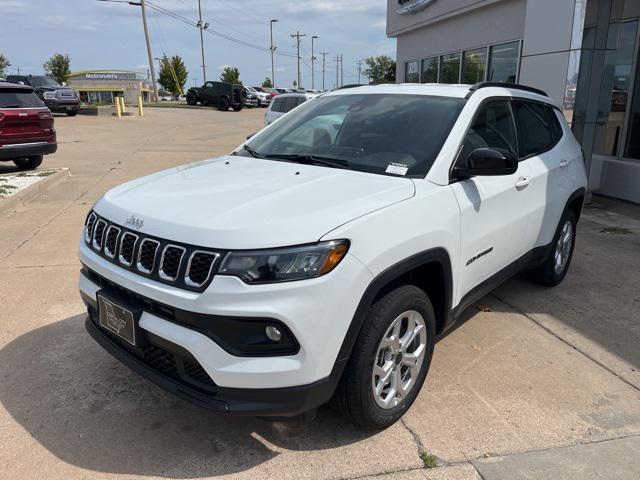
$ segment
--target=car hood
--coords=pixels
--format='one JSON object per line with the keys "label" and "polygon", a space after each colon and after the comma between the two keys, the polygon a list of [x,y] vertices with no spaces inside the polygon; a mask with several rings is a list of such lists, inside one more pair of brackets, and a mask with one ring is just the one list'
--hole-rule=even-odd
{"label": "car hood", "polygon": [[337,227],[364,215],[412,197],[415,192],[414,182],[409,179],[324,167],[233,156],[228,156],[171,169],[124,184],[108,192],[94,207],[97,213],[120,225],[143,222],[140,232],[176,241],[213,248],[230,249],[246,249],[275,247],[315,242]]}

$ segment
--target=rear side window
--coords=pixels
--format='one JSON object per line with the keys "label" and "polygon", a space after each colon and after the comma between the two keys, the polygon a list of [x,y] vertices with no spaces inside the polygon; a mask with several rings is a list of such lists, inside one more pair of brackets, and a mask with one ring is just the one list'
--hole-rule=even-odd
{"label": "rear side window", "polygon": [[476,149],[481,148],[490,148],[506,150],[511,152],[517,156],[516,141],[516,134],[513,119],[508,101],[494,101],[485,105],[480,109],[467,133],[460,158],[465,159]]}
{"label": "rear side window", "polygon": [[283,109],[282,111],[286,113],[298,106],[298,97],[289,97],[284,99],[284,104]]}
{"label": "rear side window", "polygon": [[273,100],[271,110],[275,112],[283,112],[283,103],[284,99],[280,98],[277,98]]}
{"label": "rear side window", "polygon": [[563,136],[563,132],[562,127],[559,120],[558,121],[557,115],[555,109],[549,106],[546,106],[547,114],[550,121],[551,126],[554,146],[561,140]]}
{"label": "rear side window", "polygon": [[557,134],[556,130],[557,119],[554,114],[553,120],[549,115],[548,109],[544,104],[522,101],[514,101],[513,106],[518,132],[520,158],[527,157],[540,154],[551,149],[557,142]]}
{"label": "rear side window", "polygon": [[2,89],[0,92],[0,108],[45,108],[45,105],[34,93],[19,89]]}

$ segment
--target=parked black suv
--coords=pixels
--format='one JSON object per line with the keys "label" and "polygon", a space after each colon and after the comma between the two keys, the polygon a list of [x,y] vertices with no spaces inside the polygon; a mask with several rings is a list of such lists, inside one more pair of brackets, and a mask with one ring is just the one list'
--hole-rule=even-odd
{"label": "parked black suv", "polygon": [[241,85],[237,85],[221,82],[214,82],[208,81],[201,87],[193,87],[188,90],[186,100],[189,105],[196,105],[200,103],[203,105],[212,105],[222,111],[227,111],[231,106],[235,112],[242,110],[245,101],[247,97],[246,89]]}
{"label": "parked black suv", "polygon": [[47,76],[19,75],[9,75],[6,80],[9,82],[22,84],[32,86],[37,96],[41,98],[52,112],[62,113],[66,113],[70,116],[76,116],[80,107],[80,101],[78,93],[70,87],[66,87],[59,84],[53,79]]}

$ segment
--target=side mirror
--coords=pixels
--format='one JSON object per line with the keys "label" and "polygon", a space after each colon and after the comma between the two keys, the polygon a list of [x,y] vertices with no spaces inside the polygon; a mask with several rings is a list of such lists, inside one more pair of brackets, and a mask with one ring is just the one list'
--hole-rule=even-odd
{"label": "side mirror", "polygon": [[248,140],[250,139],[258,133],[259,132],[254,132],[250,134],[245,138]]}
{"label": "side mirror", "polygon": [[462,176],[493,176],[512,175],[518,170],[518,160],[515,154],[507,150],[494,148],[479,148],[472,151],[466,160],[465,164],[456,167],[455,174]]}

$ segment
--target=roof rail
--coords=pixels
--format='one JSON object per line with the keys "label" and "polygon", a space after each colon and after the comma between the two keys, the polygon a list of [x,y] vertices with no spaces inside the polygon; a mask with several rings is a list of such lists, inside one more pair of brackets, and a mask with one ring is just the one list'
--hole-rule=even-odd
{"label": "roof rail", "polygon": [[348,85],[343,85],[333,89],[332,91],[347,89],[361,87],[361,86],[365,86],[368,84],[346,84]]}
{"label": "roof rail", "polygon": [[469,99],[473,94],[475,92],[483,88],[494,87],[498,87],[516,89],[533,93],[548,97],[548,94],[542,90],[536,88],[518,84],[502,82],[483,81],[485,82],[480,82],[472,86],[469,91],[465,98]]}

